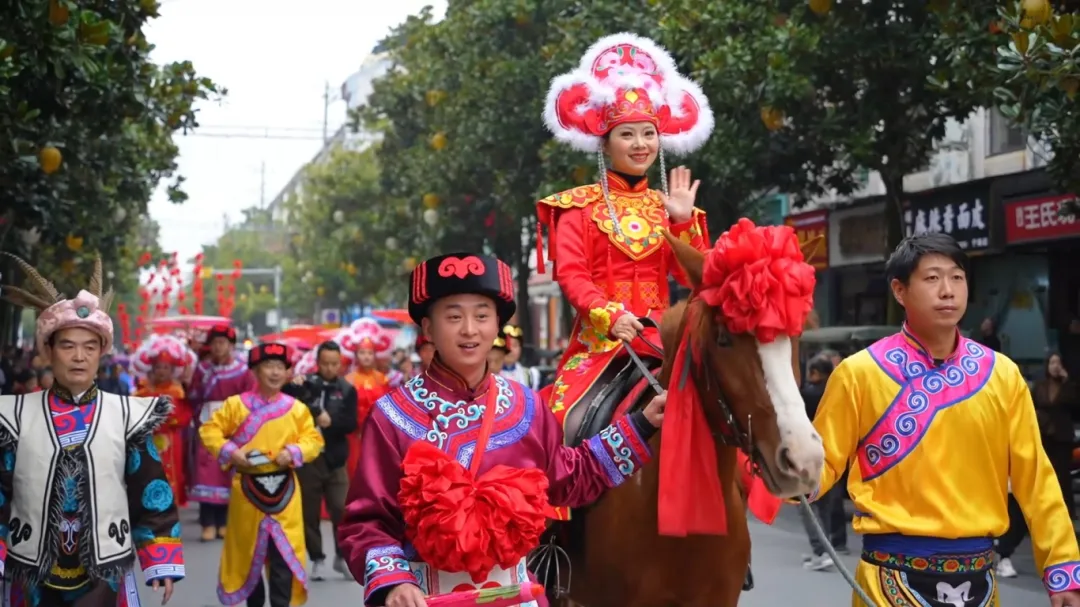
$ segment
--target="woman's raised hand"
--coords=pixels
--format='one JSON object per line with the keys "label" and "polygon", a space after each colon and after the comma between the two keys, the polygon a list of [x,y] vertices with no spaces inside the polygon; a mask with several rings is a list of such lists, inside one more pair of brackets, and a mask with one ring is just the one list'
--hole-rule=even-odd
{"label": "woman's raised hand", "polygon": [[690,219],[695,202],[697,192],[700,185],[700,180],[692,180],[690,170],[683,166],[672,169],[668,180],[669,194],[659,193],[668,213],[671,223],[681,223]]}

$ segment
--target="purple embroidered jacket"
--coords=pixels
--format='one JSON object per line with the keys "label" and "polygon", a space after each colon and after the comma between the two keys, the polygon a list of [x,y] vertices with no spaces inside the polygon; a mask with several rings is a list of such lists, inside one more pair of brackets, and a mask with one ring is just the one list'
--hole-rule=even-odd
{"label": "purple embroidered jacket", "polygon": [[475,390],[469,390],[464,380],[436,358],[424,374],[416,376],[378,401],[362,430],[360,464],[350,486],[346,510],[339,532],[343,556],[355,577],[365,585],[365,605],[378,593],[400,583],[417,583],[408,563],[419,559],[404,537],[404,524],[397,496],[405,453],[415,441],[428,440],[467,468],[474,456],[488,389],[500,390],[499,407],[478,475],[498,465],[545,470],[550,481],[549,497],[552,505],[577,507],[594,502],[607,490],[617,486],[641,468],[651,458],[648,445],[629,418],[623,417],[579,447],[564,447],[562,427],[534,391],[500,376],[490,375]]}
{"label": "purple embroidered jacket", "polygon": [[[221,366],[203,362],[197,367],[188,390],[188,399],[196,415],[196,428],[213,413],[210,409],[218,407],[229,397],[255,390],[257,382],[244,361],[236,358],[231,362]],[[195,502],[224,505],[228,504],[231,484],[231,474],[225,471],[202,445],[195,439],[194,474],[193,483],[189,497]]]}

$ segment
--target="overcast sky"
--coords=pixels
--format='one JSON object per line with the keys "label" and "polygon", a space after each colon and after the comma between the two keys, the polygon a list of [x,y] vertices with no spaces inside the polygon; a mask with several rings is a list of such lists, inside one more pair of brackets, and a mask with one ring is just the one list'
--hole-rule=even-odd
{"label": "overcast sky", "polygon": [[[230,91],[223,104],[204,104],[198,118],[203,126],[194,136],[179,137],[179,165],[190,199],[182,205],[173,205],[159,192],[150,205],[150,215],[160,223],[163,250],[179,252],[181,260],[195,255],[203,243],[212,243],[223,231],[226,216],[236,222],[243,209],[270,200],[320,148],[323,129],[325,84],[329,83],[332,96],[391,28],[426,5],[435,6],[437,15],[445,11],[445,0],[307,0],[162,0],[161,17],[151,22],[146,36],[156,47],[153,57],[156,62],[191,60],[200,74],[210,77]],[[345,105],[334,100],[329,107],[329,127],[331,134],[345,119]]]}

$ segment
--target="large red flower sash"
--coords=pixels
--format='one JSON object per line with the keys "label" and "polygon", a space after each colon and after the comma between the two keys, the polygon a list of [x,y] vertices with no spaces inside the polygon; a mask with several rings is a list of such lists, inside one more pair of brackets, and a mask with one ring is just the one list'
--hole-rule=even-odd
{"label": "large red flower sash", "polygon": [[404,476],[400,484],[399,500],[406,526],[406,536],[424,562],[437,570],[468,573],[476,584],[484,581],[495,566],[510,569],[538,545],[547,520],[554,514],[548,502],[548,478],[540,469],[520,469],[499,464],[476,477],[492,427],[496,408],[494,388],[489,395],[470,471],[431,443],[419,440],[409,448],[403,462]]}

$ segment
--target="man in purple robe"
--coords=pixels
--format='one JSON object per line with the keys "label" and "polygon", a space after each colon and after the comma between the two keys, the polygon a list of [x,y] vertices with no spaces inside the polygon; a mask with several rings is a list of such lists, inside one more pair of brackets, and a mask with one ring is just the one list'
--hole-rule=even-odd
{"label": "man in purple robe", "polygon": [[[255,389],[256,381],[245,362],[236,357],[235,348],[237,337],[235,328],[225,325],[211,327],[207,335],[207,346],[210,351],[209,360],[199,365],[194,373],[188,391],[188,399],[196,414],[196,428],[209,419],[213,412],[220,408],[226,399]],[[202,541],[209,541],[224,537],[231,483],[231,476],[198,440],[192,440],[195,451],[194,460],[194,481],[189,495],[190,499],[200,503],[200,523],[202,527]]]}
{"label": "man in purple robe", "polygon": [[[513,283],[509,266],[492,257],[461,253],[429,259],[413,271],[409,312],[437,353],[427,370],[377,401],[362,430],[360,465],[351,484],[339,537],[348,566],[365,588],[366,606],[426,607],[426,596],[529,582],[525,556],[537,545],[553,506],[584,506],[637,472],[651,458],[647,442],[662,422],[666,395],[657,396],[644,410],[621,418],[578,448],[564,447],[562,428],[550,410],[532,390],[487,368],[487,357],[501,326],[514,315]],[[522,607],[547,606],[543,598]]]}

